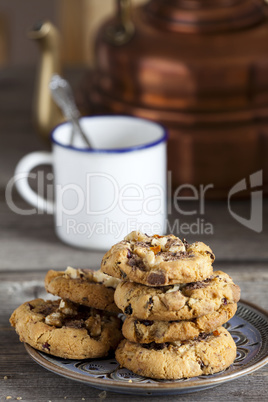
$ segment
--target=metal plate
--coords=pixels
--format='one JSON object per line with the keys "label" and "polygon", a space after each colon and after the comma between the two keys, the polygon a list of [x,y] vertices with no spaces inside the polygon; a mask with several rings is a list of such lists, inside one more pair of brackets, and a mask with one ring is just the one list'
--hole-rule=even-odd
{"label": "metal plate", "polygon": [[227,369],[219,373],[207,376],[203,375],[198,377],[186,379],[174,380],[155,380],[137,375],[124,368],[120,368],[116,360],[110,358],[79,360],[71,360],[54,357],[38,351],[25,343],[26,350],[33,359],[42,366],[55,373],[70,379],[85,383],[89,385],[103,390],[129,394],[154,395],[165,395],[180,394],[198,391],[219,385],[223,383],[253,372],[268,363],[268,316],[266,312],[251,304],[241,300],[238,304],[237,313],[228,323],[224,325],[232,335],[237,345],[237,356],[234,363]]}

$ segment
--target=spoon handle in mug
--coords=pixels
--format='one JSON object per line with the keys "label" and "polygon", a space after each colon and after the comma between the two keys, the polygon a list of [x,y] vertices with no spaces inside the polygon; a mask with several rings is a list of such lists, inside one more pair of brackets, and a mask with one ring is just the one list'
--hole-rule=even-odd
{"label": "spoon handle in mug", "polygon": [[76,106],[73,95],[71,87],[69,83],[58,74],[53,75],[49,84],[52,96],[54,100],[61,109],[63,113],[67,120],[71,121],[73,126],[72,129],[70,145],[73,145],[74,137],[77,132],[86,144],[88,148],[92,148],[92,147],[87,137],[83,131],[80,124],[79,119],[80,115],[79,111]]}

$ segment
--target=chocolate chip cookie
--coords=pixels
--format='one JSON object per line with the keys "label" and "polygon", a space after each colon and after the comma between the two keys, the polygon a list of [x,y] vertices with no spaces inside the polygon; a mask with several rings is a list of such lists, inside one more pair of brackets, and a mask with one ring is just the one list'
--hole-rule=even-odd
{"label": "chocolate chip cookie", "polygon": [[209,334],[201,334],[197,339],[185,341],[168,343],[160,343],[139,344],[124,340],[120,343],[116,351],[116,358],[121,365],[139,375],[157,379],[161,379],[172,380],[216,373],[229,367],[233,362],[236,356],[236,345],[228,331],[222,327]]}
{"label": "chocolate chip cookie", "polygon": [[240,294],[240,290],[239,286],[235,285],[229,275],[221,271],[215,271],[213,275],[203,281],[185,284],[161,287],[150,287],[132,282],[128,281],[123,281],[118,285],[114,295],[116,304],[126,315],[145,320],[173,321],[176,320],[189,320],[218,311],[224,305],[235,303],[239,302]]}
{"label": "chocolate chip cookie", "polygon": [[213,271],[212,264],[215,258],[210,248],[202,242],[198,242],[191,244],[181,240],[173,235],[159,236],[157,235],[151,236],[135,231],[127,235],[124,240],[114,245],[104,256],[102,260],[101,267],[102,272],[121,279],[126,279],[149,286],[161,286],[182,283],[187,283],[201,281],[212,275]]}
{"label": "chocolate chip cookie", "polygon": [[119,319],[102,311],[86,307],[62,300],[50,301],[45,301],[41,299],[36,299],[29,302],[24,303],[14,311],[10,319],[11,324],[19,335],[22,342],[26,342],[34,348],[46,353],[63,358],[74,359],[81,359],[101,357],[106,356],[111,349],[115,349],[122,338],[121,329],[121,323]]}
{"label": "chocolate chip cookie", "polygon": [[202,333],[208,333],[212,332],[232,318],[237,310],[237,303],[230,304],[221,306],[218,311],[200,317],[192,320],[172,321],[163,321],[141,320],[131,317],[126,318],[123,325],[122,330],[124,337],[133,342],[140,343],[149,343],[153,342],[158,343],[162,343],[186,340],[196,338]]}
{"label": "chocolate chip cookie", "polygon": [[49,270],[45,278],[45,287],[48,292],[63,299],[67,299],[75,303],[104,310],[111,312],[118,313],[119,311],[114,302],[114,291],[120,280],[104,274],[100,271],[95,271],[87,269],[76,269],[69,267],[64,271],[59,271]]}

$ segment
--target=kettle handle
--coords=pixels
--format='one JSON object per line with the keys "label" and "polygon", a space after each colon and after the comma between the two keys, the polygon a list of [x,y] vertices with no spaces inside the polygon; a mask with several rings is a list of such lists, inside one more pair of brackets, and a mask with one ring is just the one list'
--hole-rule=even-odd
{"label": "kettle handle", "polygon": [[113,25],[109,25],[106,30],[105,33],[106,40],[113,45],[120,46],[125,44],[130,41],[133,36],[135,31],[135,27],[131,18],[131,0],[117,0],[117,15],[115,23]]}

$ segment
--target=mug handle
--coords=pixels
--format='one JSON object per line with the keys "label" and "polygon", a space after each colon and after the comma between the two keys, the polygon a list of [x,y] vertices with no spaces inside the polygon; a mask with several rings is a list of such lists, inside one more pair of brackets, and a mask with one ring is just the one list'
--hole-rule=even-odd
{"label": "mug handle", "polygon": [[31,153],[25,156],[20,160],[15,169],[15,178],[19,177],[20,178],[14,182],[18,191],[22,198],[31,205],[49,214],[54,214],[54,201],[47,200],[39,195],[34,191],[32,189],[29,184],[28,179],[30,171],[35,167],[42,164],[53,164],[53,158],[52,153],[43,151]]}

